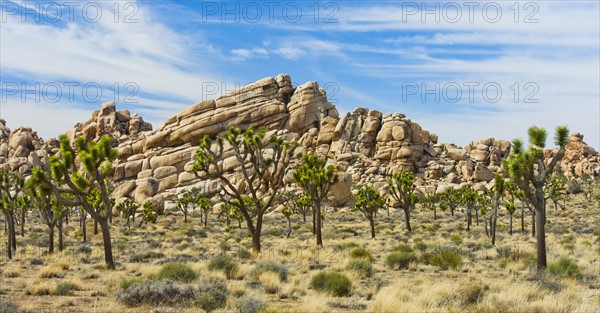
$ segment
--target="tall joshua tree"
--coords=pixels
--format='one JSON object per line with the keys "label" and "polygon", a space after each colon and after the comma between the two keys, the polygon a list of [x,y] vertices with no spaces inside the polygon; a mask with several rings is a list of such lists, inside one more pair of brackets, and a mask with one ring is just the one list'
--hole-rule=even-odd
{"label": "tall joshua tree", "polygon": [[410,221],[410,216],[415,207],[418,197],[415,193],[416,187],[414,183],[414,174],[409,171],[403,170],[399,173],[395,174],[390,178],[387,181],[390,196],[396,201],[403,210],[405,215],[406,228],[410,232],[412,232]]}
{"label": "tall joshua tree", "polygon": [[10,260],[12,257],[12,252],[17,250],[15,224],[15,212],[19,205],[20,199],[23,196],[22,191],[25,186],[25,179],[19,174],[6,169],[1,171],[0,172],[0,208],[5,218],[5,222],[8,230],[7,237],[7,255]]}
{"label": "tall joshua tree", "polygon": [[[251,127],[241,131],[236,128],[231,128],[224,135],[217,138],[215,145],[208,136],[202,138],[196,153],[193,171],[199,178],[216,178],[220,183],[224,202],[236,207],[243,216],[246,222],[252,238],[254,252],[258,254],[261,250],[261,236],[264,214],[273,207],[275,197],[283,184],[283,180],[298,142],[288,142],[274,135],[269,140],[265,140],[265,132],[264,127],[255,132]],[[241,178],[237,181],[225,172],[223,162],[228,156],[226,152],[231,152],[237,161]],[[252,204],[250,208],[247,201],[244,201],[243,196],[249,197]],[[224,150],[225,142],[231,147],[230,151]],[[251,212],[254,207],[255,211],[254,217]]]}
{"label": "tall joshua tree", "polygon": [[338,180],[339,176],[332,165],[326,165],[327,160],[319,157],[316,153],[302,155],[303,162],[301,166],[296,169],[293,173],[294,180],[303,190],[309,197],[313,207],[313,225],[315,229],[316,239],[317,246],[323,246],[322,237],[322,213],[321,211],[323,202],[326,198],[331,188]]}
{"label": "tall joshua tree", "polygon": [[[60,144],[60,153],[51,157],[50,162],[51,176],[37,166],[32,172],[32,183],[52,192],[57,197],[61,204],[71,206],[81,206],[101,227],[104,248],[105,262],[108,269],[115,269],[113,257],[109,221],[112,210],[107,179],[112,172],[112,163],[118,156],[117,150],[112,148],[111,138],[104,136],[97,141],[86,142],[85,138],[77,137],[73,148],[67,136],[61,134],[59,138]],[[99,191],[101,206],[95,206],[90,202],[92,193]]]}
{"label": "tall joshua tree", "polygon": [[356,195],[356,200],[354,204],[354,209],[360,211],[370,223],[371,234],[371,238],[375,238],[375,223],[374,221],[377,211],[385,206],[386,202],[380,195],[379,193],[372,188],[368,186],[361,187]]}
{"label": "tall joshua tree", "polygon": [[545,235],[546,209],[546,200],[544,190],[548,177],[554,170],[557,164],[561,161],[564,156],[568,139],[569,129],[565,126],[558,126],[555,130],[554,142],[558,148],[548,162],[546,163],[544,149],[546,144],[547,134],[546,129],[535,126],[528,129],[529,145],[528,150],[524,150],[523,143],[520,139],[513,140],[513,148],[507,160],[503,161],[503,166],[510,176],[524,193],[526,198],[532,205],[536,214],[535,222],[536,226],[537,254],[537,267],[538,271],[543,271],[547,266]]}

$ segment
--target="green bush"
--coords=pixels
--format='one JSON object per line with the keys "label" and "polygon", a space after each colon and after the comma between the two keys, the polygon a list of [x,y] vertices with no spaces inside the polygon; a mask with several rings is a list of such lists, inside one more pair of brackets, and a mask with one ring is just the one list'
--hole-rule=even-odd
{"label": "green bush", "polygon": [[462,266],[463,260],[462,256],[457,252],[451,249],[442,249],[433,253],[429,258],[429,262],[431,265],[438,266],[440,269],[445,270],[450,269],[448,268],[457,269]]}
{"label": "green bush", "polygon": [[270,262],[266,263],[260,263],[256,265],[253,271],[253,275],[258,278],[262,273],[267,272],[272,272],[278,274],[279,276],[280,281],[284,282],[287,281],[288,277],[288,270],[287,266],[284,265],[279,263],[273,262]]}
{"label": "green bush", "polygon": [[239,247],[241,248],[237,249],[235,255],[241,259],[250,259],[252,256],[251,251],[244,247]]}
{"label": "green bush", "polygon": [[78,288],[75,284],[67,282],[62,282],[57,284],[56,289],[56,294],[58,295],[65,296],[69,296],[74,294],[74,293]]}
{"label": "green bush", "polygon": [[350,258],[355,259],[364,259],[370,261],[368,262],[373,262],[374,259],[370,252],[366,249],[362,247],[357,247],[353,249],[352,249],[349,254]]}
{"label": "green bush", "polygon": [[450,240],[457,246],[462,244],[464,240],[463,239],[459,234],[453,234],[452,236],[451,234]]}
{"label": "green bush", "polygon": [[143,281],[139,278],[135,278],[129,279],[123,278],[120,282],[120,287],[122,290],[126,290],[127,289],[131,286],[137,283],[141,283]]}
{"label": "green bush", "polygon": [[198,284],[198,297],[197,295],[198,306],[205,311],[209,313],[217,309],[225,307],[226,301],[229,294],[225,281],[218,279],[208,279],[202,278]]}
{"label": "green bush", "polygon": [[163,265],[159,273],[158,272],[157,280],[168,279],[175,281],[181,282],[188,283],[196,279],[196,273],[187,264],[179,262],[171,262]]}
{"label": "green bush", "polygon": [[408,268],[409,264],[412,262],[417,262],[417,255],[413,252],[400,251],[396,251],[389,254],[386,258],[386,265],[393,269],[404,269]]}
{"label": "green bush", "polygon": [[311,288],[320,291],[324,291],[330,293],[331,295],[340,297],[345,296],[349,296],[351,292],[352,283],[347,277],[340,273],[332,272],[321,272],[312,277],[311,282]]}
{"label": "green bush", "polygon": [[566,278],[572,278],[579,279],[583,276],[575,260],[569,259],[571,258],[562,257],[558,262],[549,264],[547,268],[548,273],[554,276]]}
{"label": "green bush", "polygon": [[228,279],[232,279],[237,273],[238,269],[238,265],[231,257],[224,255],[220,255],[210,260],[208,267],[208,271],[213,271],[218,270],[223,271]]}
{"label": "green bush", "polygon": [[347,269],[350,270],[355,271],[359,273],[361,277],[372,277],[373,273],[373,268],[372,264],[368,260],[362,259],[352,259],[347,266]]}
{"label": "green bush", "polygon": [[402,243],[400,243],[392,248],[393,251],[400,252],[414,252],[414,250],[410,245]]}

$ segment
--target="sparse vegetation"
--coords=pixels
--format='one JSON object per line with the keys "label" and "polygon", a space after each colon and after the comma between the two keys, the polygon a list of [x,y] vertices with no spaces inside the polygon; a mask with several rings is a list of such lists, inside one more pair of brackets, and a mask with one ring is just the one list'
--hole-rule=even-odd
{"label": "sparse vegetation", "polygon": [[319,291],[323,291],[329,293],[334,296],[342,297],[349,296],[351,293],[352,283],[347,277],[340,273],[334,272],[321,272],[312,277],[311,282],[311,288]]}
{"label": "sparse vegetation", "polygon": [[157,280],[168,279],[179,282],[188,283],[196,279],[197,276],[195,272],[186,264],[178,262],[173,262],[164,264],[157,276]]}

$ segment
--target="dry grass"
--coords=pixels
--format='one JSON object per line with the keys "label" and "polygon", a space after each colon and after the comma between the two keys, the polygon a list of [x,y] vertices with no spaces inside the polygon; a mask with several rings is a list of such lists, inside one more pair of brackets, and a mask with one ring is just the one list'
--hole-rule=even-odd
{"label": "dry grass", "polygon": [[[530,219],[526,219],[526,231],[521,235],[520,222],[515,216],[515,232],[511,237],[507,231],[505,212],[500,212],[498,246],[509,246],[515,257],[501,258],[486,236],[481,223],[469,232],[465,230],[464,215],[458,211],[453,218],[448,212],[440,212],[440,218],[433,220],[430,212],[416,211],[413,218],[414,234],[405,232],[402,214],[394,211],[388,219],[384,212],[377,219],[377,239],[370,239],[368,224],[357,212],[327,212],[324,247],[316,248],[309,223],[303,224],[296,218],[291,238],[285,238],[286,221],[277,214],[266,218],[263,236],[263,252],[249,259],[235,257],[235,251],[241,247],[250,249],[251,241],[244,228],[240,231],[236,225],[226,232],[224,222],[213,220],[203,236],[199,236],[199,218],[193,214],[188,225],[183,225],[181,216],[172,212],[160,217],[157,224],[138,228],[134,226],[128,234],[121,232],[122,221],[117,218],[113,230],[113,242],[120,242],[123,250],[119,256],[117,270],[109,271],[104,268],[99,235],[90,235],[88,239],[95,253],[87,257],[68,255],[42,256],[43,265],[30,265],[28,261],[33,255],[22,260],[0,261],[1,293],[29,312],[44,310],[56,312],[198,312],[198,308],[188,307],[174,308],[125,307],[116,301],[115,295],[124,279],[154,280],[163,263],[181,258],[201,277],[213,277],[225,280],[229,291],[226,307],[214,312],[238,312],[237,301],[242,296],[257,295],[279,312],[526,312],[600,312],[600,256],[597,235],[579,230],[597,220],[600,210],[575,196],[568,211],[550,211],[547,231],[548,261],[552,262],[566,256],[576,260],[583,277],[579,280],[550,278],[550,282],[541,283],[531,278],[532,260],[535,255],[535,239],[529,235]],[[338,271],[350,278],[353,286],[351,297],[339,298],[316,292],[309,287],[311,277],[321,271]],[[442,270],[425,262],[423,256],[437,247],[454,247],[461,250],[465,264],[458,270]],[[231,248],[225,253],[233,257],[240,266],[235,276],[228,280],[222,271],[207,271],[208,260],[223,252],[219,246],[226,241]],[[385,265],[385,259],[400,242],[410,245],[418,257],[407,269],[393,270]],[[368,277],[346,268],[351,259],[349,253],[355,246],[363,246],[373,255],[373,275]],[[275,272],[252,273],[257,263],[275,262],[287,266],[289,278],[283,283]],[[70,296],[55,296],[56,286],[62,282],[74,283],[76,291]],[[79,245],[73,234],[78,229],[74,225],[65,236]],[[134,257],[149,253],[154,256],[136,262],[130,261]],[[458,245],[452,241],[452,234],[459,234],[464,241]],[[424,251],[417,250],[417,243],[428,246]],[[88,224],[88,230],[93,229],[93,224]]]}

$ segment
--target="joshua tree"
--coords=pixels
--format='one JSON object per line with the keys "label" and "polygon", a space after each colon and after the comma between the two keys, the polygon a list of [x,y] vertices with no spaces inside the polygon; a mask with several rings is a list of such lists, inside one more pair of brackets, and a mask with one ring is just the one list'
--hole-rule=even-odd
{"label": "joshua tree", "polygon": [[[491,228],[492,240],[492,245],[495,245],[496,237],[496,232],[497,218],[499,206],[505,190],[505,180],[501,175],[497,174],[495,176],[494,195],[493,208]],[[511,216],[511,226],[512,224],[512,214]]]}
{"label": "joshua tree", "polygon": [[6,169],[1,171],[0,172],[0,208],[5,217],[5,221],[7,228],[7,254],[9,259],[12,259],[12,252],[17,250],[15,224],[15,211],[18,206],[19,199],[23,196],[22,191],[25,186],[25,181],[22,176]]}
{"label": "joshua tree", "polygon": [[538,271],[543,271],[547,265],[545,235],[546,209],[546,200],[544,190],[547,183],[547,178],[554,170],[559,161],[563,158],[568,140],[568,128],[565,126],[558,126],[555,131],[554,141],[558,149],[551,157],[548,163],[546,162],[544,149],[546,143],[547,133],[545,129],[535,126],[528,129],[529,143],[529,148],[524,151],[523,142],[518,139],[513,140],[513,148],[510,157],[502,163],[505,170],[520,188],[524,192],[525,196],[532,205],[536,214],[535,222],[536,226],[537,254],[537,267]]}
{"label": "joshua tree", "polygon": [[467,231],[470,231],[472,223],[472,214],[473,210],[477,208],[480,201],[480,197],[478,193],[469,185],[467,185],[460,190],[461,196],[461,204],[465,207],[466,213]]}
{"label": "joshua tree", "polygon": [[441,195],[434,192],[428,193],[422,196],[421,195],[421,200],[419,200],[423,207],[433,212],[434,218],[434,220],[437,219],[437,208],[439,203],[440,207],[440,208],[445,209],[445,208],[446,207],[441,204]]}
{"label": "joshua tree", "polygon": [[[220,182],[224,201],[237,207],[246,221],[253,243],[253,251],[257,253],[261,252],[261,237],[264,215],[272,206],[283,181],[295,148],[299,144],[295,142],[288,142],[274,135],[269,140],[265,140],[265,130],[261,127],[256,133],[251,127],[243,131],[232,127],[227,133],[217,138],[215,146],[208,136],[203,137],[196,152],[196,156],[193,171],[199,178],[216,178]],[[237,180],[226,174],[222,161],[230,155],[224,152],[225,142],[231,147],[230,151],[237,161],[241,177]],[[248,197],[256,211],[253,218],[247,201],[242,200],[244,196]]]}
{"label": "joshua tree", "polygon": [[293,177],[296,182],[304,191],[308,196],[313,207],[313,223],[316,235],[316,242],[318,246],[323,246],[322,237],[322,205],[328,194],[332,185],[338,181],[339,176],[332,165],[326,165],[327,160],[319,157],[316,153],[302,155],[303,162],[301,166],[296,169],[293,173]]}
{"label": "joshua tree", "polygon": [[[102,231],[105,258],[105,262],[108,269],[115,269],[112,251],[112,247],[109,221],[112,210],[107,179],[112,173],[112,163],[118,156],[117,150],[112,148],[111,139],[107,136],[103,136],[100,140],[88,142],[82,137],[76,139],[74,149],[66,135],[61,135],[59,139],[60,143],[60,156],[55,155],[50,158],[51,177],[39,167],[33,168],[32,177],[33,183],[55,194],[61,204],[71,206],[82,206],[85,211],[91,215],[93,219],[99,223]],[[93,191],[98,189],[102,205],[97,207],[92,205],[89,200]],[[71,194],[71,198],[64,197]]]}
{"label": "joshua tree", "polygon": [[40,214],[42,222],[48,227],[49,241],[49,252],[51,255],[54,251],[54,239],[55,229],[58,224],[62,222],[66,212],[63,207],[50,191],[34,184],[28,183],[28,186]]}
{"label": "joshua tree", "polygon": [[354,205],[354,209],[360,211],[370,223],[371,234],[371,238],[375,238],[375,223],[374,221],[376,212],[385,206],[386,202],[380,195],[379,193],[372,188],[368,186],[363,186],[358,191]]}
{"label": "joshua tree", "polygon": [[405,215],[406,227],[409,232],[412,232],[410,221],[410,213],[414,210],[418,197],[415,193],[416,187],[414,183],[414,174],[409,171],[403,170],[399,173],[395,174],[390,178],[388,178],[387,182],[389,189],[390,196],[396,201],[403,210]]}
{"label": "joshua tree", "polygon": [[[505,188],[508,193],[507,202],[504,204],[509,214],[509,234],[512,235],[513,233],[513,216],[517,209],[515,200],[518,198],[518,193],[521,192],[516,185],[512,181],[508,180],[505,183]],[[522,226],[522,230],[524,233],[524,225]],[[523,215],[524,208],[522,208],[522,213]],[[522,223],[524,224],[524,220],[522,218]]]}
{"label": "joshua tree", "polygon": [[309,196],[304,192],[300,193],[292,191],[286,191],[281,197],[280,201],[287,207],[291,209],[292,213],[297,213],[302,215],[303,221],[306,224],[306,216],[311,212],[312,208]]}
{"label": "joshua tree", "polygon": [[118,204],[116,208],[126,219],[126,224],[129,230],[130,228],[131,223],[135,223],[135,217],[138,207],[139,209],[139,204],[134,201],[135,200],[128,198],[126,198]]}
{"label": "joshua tree", "polygon": [[454,216],[454,213],[456,209],[460,206],[461,202],[461,195],[460,190],[452,188],[449,188],[441,194],[440,204],[443,208],[447,208],[451,210],[451,215]]}
{"label": "joshua tree", "polygon": [[188,223],[188,218],[189,208],[190,204],[195,205],[195,195],[193,191],[189,190],[185,192],[179,197],[178,197],[176,206],[180,212],[181,211],[184,215],[184,223]]}
{"label": "joshua tree", "polygon": [[157,219],[157,215],[154,211],[152,200],[146,200],[142,205],[143,212],[142,220],[138,226],[139,227],[141,227],[144,223],[148,224],[149,223],[156,223]]}
{"label": "joshua tree", "polygon": [[202,213],[201,218],[205,227],[208,226],[208,215],[209,211],[213,208],[214,202],[210,199],[204,195],[201,195],[201,194],[196,197],[195,202],[196,206],[200,209]]}

